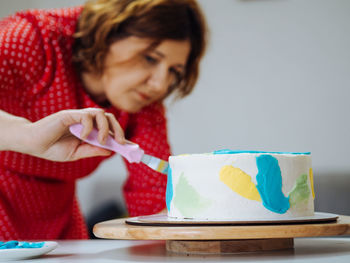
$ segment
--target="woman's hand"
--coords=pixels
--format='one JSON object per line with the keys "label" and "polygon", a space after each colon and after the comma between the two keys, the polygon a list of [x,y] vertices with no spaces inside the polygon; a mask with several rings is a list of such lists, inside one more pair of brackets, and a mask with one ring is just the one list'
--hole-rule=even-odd
{"label": "woman's hand", "polygon": [[24,131],[26,132],[23,149],[21,152],[48,160],[64,162],[65,161],[73,161],[78,159],[96,156],[105,156],[112,153],[105,149],[84,143],[70,133],[69,126],[73,124],[80,123],[84,126],[82,133],[82,138],[86,138],[95,126],[99,131],[98,139],[101,144],[105,144],[108,136],[112,131],[115,140],[122,144],[125,143],[124,133],[118,122],[113,114],[104,112],[102,109],[92,108],[77,110],[66,110],[55,113],[33,123],[26,123]]}

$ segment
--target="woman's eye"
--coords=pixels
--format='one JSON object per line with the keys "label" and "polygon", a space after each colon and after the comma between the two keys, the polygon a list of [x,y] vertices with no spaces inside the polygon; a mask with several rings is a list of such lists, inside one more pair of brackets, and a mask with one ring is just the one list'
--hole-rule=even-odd
{"label": "woman's eye", "polygon": [[157,63],[159,61],[157,59],[151,56],[147,55],[144,56],[144,57],[147,63],[148,61],[149,64],[153,64],[152,65]]}
{"label": "woman's eye", "polygon": [[174,81],[175,83],[179,83],[183,77],[183,74],[177,70],[175,69],[170,69],[170,71],[173,75],[174,77]]}

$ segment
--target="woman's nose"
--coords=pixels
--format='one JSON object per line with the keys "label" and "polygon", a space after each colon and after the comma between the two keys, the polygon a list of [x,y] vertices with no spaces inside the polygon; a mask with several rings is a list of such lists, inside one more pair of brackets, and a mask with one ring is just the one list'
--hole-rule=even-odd
{"label": "woman's nose", "polygon": [[160,66],[153,70],[149,79],[149,84],[152,90],[158,92],[162,92],[167,90],[169,85],[169,78],[168,69],[164,67]]}

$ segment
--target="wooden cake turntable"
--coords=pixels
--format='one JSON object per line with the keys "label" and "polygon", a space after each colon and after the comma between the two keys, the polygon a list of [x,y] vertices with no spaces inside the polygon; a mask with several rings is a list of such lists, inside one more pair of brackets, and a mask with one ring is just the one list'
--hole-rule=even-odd
{"label": "wooden cake turntable", "polygon": [[239,221],[224,221],[216,222],[185,220],[174,220],[170,219],[165,215],[160,214],[140,217],[118,219],[102,222],[95,225],[93,231],[96,237],[109,239],[138,240],[165,240],[167,250],[171,252],[193,254],[207,254],[234,253],[267,251],[285,249],[292,249],[294,246],[294,238],[301,237],[337,236],[350,234],[350,216],[336,215],[333,214],[316,212],[314,217],[279,221],[275,220]]}

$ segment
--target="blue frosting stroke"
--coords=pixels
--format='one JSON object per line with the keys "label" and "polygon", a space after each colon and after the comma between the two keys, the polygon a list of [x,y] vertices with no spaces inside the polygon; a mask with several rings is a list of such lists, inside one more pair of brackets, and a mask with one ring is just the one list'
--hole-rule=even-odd
{"label": "blue frosting stroke", "polygon": [[0,249],[10,249],[27,248],[39,248],[43,247],[43,246],[45,242],[28,242],[11,240],[11,241],[4,242],[0,241]]}
{"label": "blue frosting stroke", "polygon": [[256,177],[257,183],[257,188],[259,192],[262,199],[263,205],[268,209],[279,214],[283,214],[290,208],[289,199],[285,197],[282,191],[282,180],[280,168],[278,162],[276,158],[270,155],[261,155],[256,158],[258,173]]}
{"label": "blue frosting stroke", "polygon": [[167,179],[166,196],[166,205],[169,212],[170,210],[170,205],[173,197],[173,193],[172,176],[172,171],[170,167],[168,168]]}

